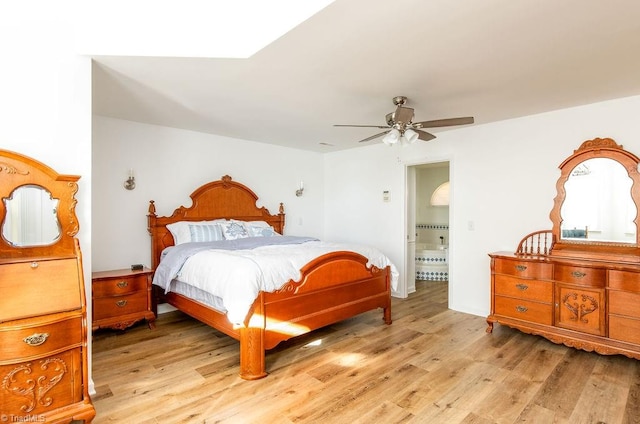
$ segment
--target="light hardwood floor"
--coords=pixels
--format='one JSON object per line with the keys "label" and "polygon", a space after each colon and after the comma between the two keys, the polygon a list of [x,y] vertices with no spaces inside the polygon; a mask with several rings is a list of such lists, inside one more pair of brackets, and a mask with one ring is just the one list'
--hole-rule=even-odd
{"label": "light hardwood floor", "polygon": [[620,356],[602,356],[553,344],[541,338],[496,325],[493,334],[487,334],[485,318],[447,310],[447,283],[418,282],[418,291],[405,300],[394,299],[392,309],[393,325],[383,324],[381,311],[370,312],[282,344],[267,354],[267,369],[271,375],[257,381],[243,381],[238,376],[238,342],[178,312],[161,315],[156,322],[157,328],[151,331],[142,323],[124,332],[101,331],[93,335],[93,376],[97,393],[92,397],[97,411],[96,423],[448,423],[640,423],[640,362]]}

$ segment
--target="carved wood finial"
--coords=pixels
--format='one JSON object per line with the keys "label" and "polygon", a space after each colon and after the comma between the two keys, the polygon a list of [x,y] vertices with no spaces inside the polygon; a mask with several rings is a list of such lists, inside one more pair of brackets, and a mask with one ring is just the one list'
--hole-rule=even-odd
{"label": "carved wood finial", "polygon": [[624,150],[622,145],[617,144],[613,139],[609,138],[597,138],[585,141],[581,144],[579,148],[574,151],[574,153],[584,150],[599,148],[604,148]]}
{"label": "carved wood finial", "polygon": [[149,208],[148,209],[149,215],[155,216],[156,212],[156,210],[154,200],[150,200]]}
{"label": "carved wood finial", "polygon": [[283,203],[280,203],[279,209],[279,213],[282,214],[284,214],[284,208]]}
{"label": "carved wood finial", "polygon": [[228,175],[225,175],[221,177],[222,184],[224,188],[229,188],[231,183],[232,179],[233,178]]}

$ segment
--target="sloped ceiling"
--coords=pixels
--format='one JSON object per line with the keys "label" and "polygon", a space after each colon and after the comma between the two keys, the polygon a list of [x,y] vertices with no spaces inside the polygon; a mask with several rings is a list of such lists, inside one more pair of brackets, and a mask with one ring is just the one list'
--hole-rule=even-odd
{"label": "sloped ceiling", "polygon": [[[243,59],[192,57],[94,56],[93,114],[321,152],[327,152],[379,143],[380,139],[358,144],[358,140],[381,131],[373,128],[335,128],[333,124],[385,124],[384,116],[395,109],[391,98],[404,94],[419,121],[462,116],[475,116],[476,125],[607,100],[640,94],[640,2],[633,0],[482,0],[397,0],[393,1],[337,0],[251,56]],[[436,135],[448,128],[430,130]]]}

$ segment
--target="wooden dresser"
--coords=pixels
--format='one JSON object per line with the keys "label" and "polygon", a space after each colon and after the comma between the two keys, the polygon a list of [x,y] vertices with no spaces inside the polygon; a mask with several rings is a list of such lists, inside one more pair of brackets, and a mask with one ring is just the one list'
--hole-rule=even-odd
{"label": "wooden dresser", "polygon": [[[640,176],[637,169],[640,160],[610,139],[594,139],[584,143],[560,166],[561,176],[557,184],[558,193],[550,216],[554,229],[534,232],[523,238],[515,252],[491,252],[491,313],[488,317],[488,332],[492,332],[495,323],[506,325],[528,333],[542,336],[556,343],[602,354],[621,354],[640,360],[640,252],[636,213],[640,204]],[[598,183],[593,190],[580,189],[591,197],[602,194],[601,173],[615,186],[604,190],[609,199],[622,199],[608,204],[609,210],[589,197],[586,204],[571,198],[575,211],[565,205],[570,191],[582,184]],[[608,158],[617,172],[623,175],[620,183],[609,175],[609,171],[598,170],[601,164],[589,160]],[[591,204],[599,205],[597,214],[585,213]],[[613,193],[618,187],[622,193]],[[585,176],[593,177],[591,183]]]}
{"label": "wooden dresser", "polygon": [[0,150],[0,215],[2,222],[0,247],[0,420],[7,422],[35,422],[66,423],[76,420],[90,422],[96,414],[88,393],[87,342],[88,336],[82,258],[78,240],[74,237],[79,228],[75,212],[77,184],[78,176],[60,175],[42,163],[16,153]]}
{"label": "wooden dresser", "polygon": [[488,319],[490,333],[495,322],[532,334],[540,335],[554,342],[590,351],[606,354],[620,353],[640,360],[640,265],[631,263],[573,260],[550,257],[538,258],[506,252],[491,253],[492,312]]}
{"label": "wooden dresser", "polygon": [[92,273],[92,289],[93,315],[92,326],[93,330],[101,328],[126,329],[138,321],[146,319],[150,328],[154,328],[155,315],[152,310],[152,270],[145,268],[141,270],[132,270],[128,269],[97,272]]}

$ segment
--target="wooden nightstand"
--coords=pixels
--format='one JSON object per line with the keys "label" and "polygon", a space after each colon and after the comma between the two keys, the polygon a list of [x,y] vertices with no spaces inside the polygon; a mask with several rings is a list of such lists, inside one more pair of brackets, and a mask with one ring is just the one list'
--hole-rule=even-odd
{"label": "wooden nightstand", "polygon": [[146,319],[150,329],[155,328],[155,322],[156,317],[152,309],[152,270],[146,268],[134,271],[127,269],[97,272],[92,272],[92,295],[93,315],[92,329],[108,328],[124,330],[140,320]]}

